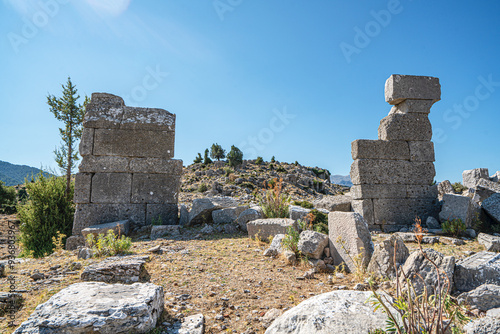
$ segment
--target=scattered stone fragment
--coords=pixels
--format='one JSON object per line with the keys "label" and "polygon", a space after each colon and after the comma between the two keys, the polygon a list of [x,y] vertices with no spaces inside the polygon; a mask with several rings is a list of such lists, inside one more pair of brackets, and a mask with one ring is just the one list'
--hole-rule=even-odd
{"label": "scattered stone fragment", "polygon": [[248,206],[239,206],[235,207],[225,208],[218,210],[216,210],[212,212],[212,218],[214,223],[217,224],[226,224],[235,222],[239,216],[242,212],[248,209]]}
{"label": "scattered stone fragment", "polygon": [[305,230],[300,233],[299,241],[297,247],[300,252],[310,258],[315,259],[320,259],[326,246],[328,246],[329,240],[328,235],[315,231]]}
{"label": "scattered stone fragment", "polygon": [[478,243],[486,247],[486,251],[495,252],[500,252],[500,237],[483,233],[479,233],[478,238],[477,236]]}
{"label": "scattered stone fragment", "polygon": [[159,253],[161,254],[162,252],[161,245],[156,245],[156,246],[149,248],[147,251],[151,253]]}
{"label": "scattered stone fragment", "polygon": [[456,264],[454,277],[456,290],[467,292],[476,288],[483,284],[493,284],[500,285],[500,254],[492,252],[482,251],[457,262]]}
{"label": "scattered stone fragment", "polygon": [[34,281],[36,281],[40,280],[45,279],[45,274],[40,272],[36,272],[34,273],[29,277]]}
{"label": "scattered stone fragment", "polygon": [[237,219],[237,222],[240,227],[241,231],[247,232],[247,223],[250,221],[263,218],[261,212],[253,208],[250,208],[240,213],[240,214]]}
{"label": "scattered stone fragment", "polygon": [[149,279],[149,275],[146,270],[145,266],[146,260],[148,260],[150,256],[117,256],[115,257],[110,257],[100,262],[91,265],[85,268],[81,275],[81,279],[85,281],[92,281],[112,283],[133,283],[143,281]]}
{"label": "scattered stone fragment", "polygon": [[229,224],[227,224],[223,225],[223,229],[224,233],[229,234],[234,234],[238,233],[238,226],[231,223]]}
{"label": "scattered stone fragment", "polygon": [[435,218],[431,216],[429,216],[426,221],[426,225],[428,229],[441,229],[441,226],[438,220]]}
{"label": "scattered stone fragment", "polygon": [[260,318],[261,323],[264,328],[268,328],[276,318],[278,318],[283,312],[280,310],[275,308],[271,308],[273,309],[268,310],[263,317]]}
{"label": "scattered stone fragment", "polygon": [[282,254],[287,264],[294,265],[295,265],[297,261],[296,254],[293,252],[289,250],[285,250]]}
{"label": "scattered stone fragment", "polygon": [[466,331],[466,334],[496,334],[500,333],[500,317],[491,317],[487,316],[487,317],[477,319],[471,322],[464,326],[464,330]]}
{"label": "scattered stone fragment", "polygon": [[271,218],[267,219],[259,219],[247,222],[248,237],[253,238],[258,238],[262,240],[267,240],[271,237],[273,237],[277,234],[286,234],[289,227],[297,229],[297,226],[295,221],[291,219],[283,218]]}
{"label": "scattered stone fragment", "polygon": [[500,193],[496,193],[491,196],[482,202],[482,207],[491,218],[498,224],[500,224]]}
{"label": "scattered stone fragment", "polygon": [[308,215],[311,210],[299,206],[291,205],[289,207],[289,218],[294,220],[305,219],[303,218]]}
{"label": "scattered stone fragment", "polygon": [[457,298],[461,302],[465,302],[473,308],[478,309],[482,311],[487,311],[496,308],[500,308],[500,286],[492,284],[484,284],[471,291],[463,293]]}
{"label": "scattered stone fragment", "polygon": [[124,235],[128,235],[130,227],[130,223],[128,219],[120,221],[90,226],[86,228],[82,229],[81,233],[86,240],[88,234],[93,234],[96,238],[100,234],[107,235],[108,231],[112,231],[117,236]]}
{"label": "scattered stone fragment", "polygon": [[[424,290],[425,286],[429,294],[433,294],[435,290],[436,284],[439,275],[442,288],[446,284],[445,289],[450,288],[450,291],[453,290],[454,282],[455,258],[452,256],[446,256],[432,249],[424,249],[423,251],[425,255],[419,250],[412,252],[402,267],[403,275],[399,276],[403,285],[406,277],[410,279],[414,287],[417,294],[421,294]],[[439,274],[434,266],[427,258],[428,258],[436,264],[439,270]]]}
{"label": "scattered stone fragment", "polygon": [[400,236],[394,233],[391,237],[384,240],[380,243],[376,245],[366,272],[373,273],[378,276],[385,277],[394,278],[396,273],[394,264],[398,267],[404,264],[409,255],[409,251]]}
{"label": "scattered stone fragment", "polygon": [[179,236],[180,234],[180,230],[179,225],[153,225],[151,228],[150,239],[153,240],[167,236]]}
{"label": "scattered stone fragment", "polygon": [[38,306],[28,319],[16,329],[15,334],[28,333],[38,334],[49,333],[89,333],[93,332],[122,334],[131,333],[145,333],[155,328],[163,309],[164,297],[162,287],[149,283],[136,283],[131,285],[113,284],[108,284],[100,282],[84,282],[73,284],[54,295],[46,302]]}

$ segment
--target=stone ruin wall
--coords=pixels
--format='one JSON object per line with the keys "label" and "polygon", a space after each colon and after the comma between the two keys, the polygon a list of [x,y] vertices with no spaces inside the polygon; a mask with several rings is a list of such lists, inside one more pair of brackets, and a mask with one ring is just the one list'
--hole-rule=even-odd
{"label": "stone ruin wall", "polygon": [[431,186],[435,177],[434,160],[434,147],[431,141],[432,129],[428,116],[431,106],[440,99],[441,92],[439,79],[432,77],[401,75],[392,75],[385,83],[385,100],[393,106],[388,116],[382,119],[378,131],[378,140],[356,140],[352,142],[352,155],[353,161],[350,173],[353,185],[351,189],[353,210],[362,215],[368,223],[371,230],[395,231],[414,223],[417,216],[424,223],[428,216],[438,217],[437,186]]}
{"label": "stone ruin wall", "polygon": [[79,244],[74,239],[81,237],[81,231],[88,226],[129,219],[131,232],[161,217],[162,224],[178,224],[178,195],[180,187],[182,170],[182,160],[172,159],[174,155],[175,127],[175,115],[162,109],[127,107],[121,97],[104,93],[93,93],[91,100],[87,107],[83,125],[83,132],[80,145],[80,153],[83,158],[75,179],[75,192],[74,199],[76,206],[73,228],[73,240],[68,239],[69,243]]}

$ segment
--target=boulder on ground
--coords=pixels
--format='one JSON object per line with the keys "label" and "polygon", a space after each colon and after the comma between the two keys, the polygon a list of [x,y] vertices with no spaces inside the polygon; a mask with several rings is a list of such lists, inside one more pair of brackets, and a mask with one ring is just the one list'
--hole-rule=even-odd
{"label": "boulder on ground", "polygon": [[475,192],[479,197],[479,201],[483,201],[490,197],[492,195],[496,193],[500,193],[500,185],[499,183],[484,179],[480,179],[477,184],[475,188]]}
{"label": "boulder on ground", "polygon": [[186,205],[181,204],[183,205],[180,205],[180,210],[179,225],[183,226],[187,225],[187,224],[189,220],[189,212],[186,206]]}
{"label": "boulder on ground", "polygon": [[78,251],[77,259],[83,259],[85,260],[90,258],[93,257],[93,252],[91,248],[87,247],[81,247]]}
{"label": "boulder on ground", "polygon": [[489,316],[480,318],[473,321],[464,326],[465,334],[496,334],[500,333],[500,317],[494,317]]}
{"label": "boulder on ground", "polygon": [[467,292],[472,290],[484,284],[493,284],[500,285],[500,254],[492,252],[482,251],[461,260],[456,263],[454,280],[456,289],[460,291]]}
{"label": "boulder on ground", "polygon": [[449,180],[447,180],[440,182],[438,185],[438,198],[441,200],[444,194],[455,194],[455,192]]}
{"label": "boulder on ground", "polygon": [[335,333],[342,334],[351,334],[367,333],[376,329],[385,328],[387,317],[380,309],[376,311],[366,300],[370,298],[373,292],[347,291],[334,291],[318,295],[308,299],[284,313],[273,322],[264,333],[269,334],[300,334],[304,333],[327,334]]}
{"label": "boulder on ground", "polygon": [[205,334],[205,320],[203,314],[197,314],[195,315],[189,316],[185,318],[181,321],[175,323],[170,327],[168,329],[167,333],[184,334]]}
{"label": "boulder on ground", "polygon": [[237,202],[233,198],[227,197],[211,197],[209,198],[199,198],[193,200],[192,208],[189,214],[187,225],[188,226],[198,225],[204,223],[212,223],[212,212],[220,209],[232,207],[237,207]]}
{"label": "boulder on ground", "polygon": [[28,319],[16,329],[15,334],[28,333],[34,334],[55,333],[114,333],[118,334],[137,333],[146,333],[154,329],[163,310],[164,298],[163,287],[148,283],[136,283],[131,285],[115,284],[108,284],[100,282],[85,282],[73,284],[54,295],[46,302],[38,306]]}
{"label": "boulder on ground", "polygon": [[479,233],[479,234],[477,238],[479,244],[483,245],[486,249],[486,251],[495,252],[500,252],[500,237],[483,233]]}
{"label": "boulder on ground", "polygon": [[468,227],[472,227],[473,214],[474,210],[470,197],[453,194],[445,194],[443,197],[443,204],[441,212],[439,214],[439,218],[440,222],[450,221],[454,219],[459,219]]}
{"label": "boulder on ground", "polygon": [[347,195],[337,195],[335,196],[326,196],[319,200],[313,202],[314,207],[317,208],[325,209],[331,212],[336,211],[340,211],[347,212],[351,211],[351,207],[352,197]]}
{"label": "boulder on ground", "polygon": [[283,311],[275,308],[271,308],[273,309],[268,310],[263,317],[258,320],[260,320],[262,325],[264,328],[268,328],[272,323],[275,319],[282,315]]}
{"label": "boulder on ground", "polygon": [[299,206],[291,205],[289,207],[289,211],[290,219],[296,220],[303,219],[305,219],[303,218],[308,215],[311,210]]}
{"label": "boulder on ground", "polygon": [[375,245],[371,259],[367,268],[367,272],[372,273],[378,276],[392,278],[396,277],[396,267],[398,268],[404,264],[409,255],[409,251],[401,238],[395,233],[380,243]]}
{"label": "boulder on ground", "polygon": [[81,232],[84,238],[86,238],[88,234],[93,234],[96,238],[100,234],[106,235],[110,229],[112,230],[116,236],[124,235],[128,235],[130,226],[129,220],[118,221],[109,223],[94,225],[84,228]]}
{"label": "boulder on ground", "polygon": [[[433,294],[438,281],[438,276],[441,283],[441,286],[445,291],[448,287],[452,292],[454,284],[454,278],[455,258],[452,256],[446,256],[432,249],[424,249],[423,251],[417,250],[410,254],[402,268],[401,283],[404,284],[405,278],[409,278],[412,283],[416,293],[419,294],[423,293],[425,286],[429,294]],[[439,274],[434,266],[429,260],[435,263],[439,270]]]}
{"label": "boulder on ground", "polygon": [[463,185],[468,188],[475,188],[480,179],[485,179],[489,181],[489,173],[487,168],[475,168],[477,169],[467,170],[463,171],[462,175],[463,181]]}
{"label": "boulder on ground", "polygon": [[275,235],[269,247],[264,252],[264,256],[270,256],[274,257],[283,252],[282,243],[283,239],[285,238],[285,234],[279,234]]}
{"label": "boulder on ground", "polygon": [[262,213],[257,210],[253,208],[250,208],[241,212],[236,221],[242,231],[247,232],[247,223],[250,221],[262,218]]}
{"label": "boulder on ground", "polygon": [[367,222],[359,213],[351,212],[331,212],[328,217],[329,234],[330,244],[330,253],[334,260],[334,264],[339,266],[343,261],[351,272],[356,272],[358,264],[352,261],[358,258],[360,259],[360,265],[366,267],[370,261],[374,248]]}
{"label": "boulder on ground", "polygon": [[487,214],[497,223],[500,223],[500,193],[496,193],[491,196],[483,201],[482,203],[482,207]]}
{"label": "boulder on ground", "polygon": [[180,225],[153,225],[151,228],[150,239],[153,240],[167,236],[179,236],[180,234]]}
{"label": "boulder on ground", "polygon": [[471,291],[463,293],[458,297],[458,301],[466,303],[474,309],[477,309],[481,311],[487,311],[491,309],[500,308],[500,286],[492,284],[484,284]]}
{"label": "boulder on ground", "polygon": [[214,223],[217,224],[223,224],[232,223],[236,221],[240,214],[244,211],[248,209],[248,206],[236,206],[238,207],[223,208],[225,209],[216,210],[212,212],[212,218]]}
{"label": "boulder on ground", "polygon": [[324,248],[328,246],[329,240],[328,235],[315,231],[305,230],[300,233],[299,241],[297,247],[300,252],[310,258],[315,259],[320,259],[323,253]]}
{"label": "boulder on ground", "polygon": [[428,229],[441,229],[441,226],[438,220],[435,218],[431,216],[429,216],[426,221],[426,225]]}
{"label": "boulder on ground", "polygon": [[266,219],[258,219],[248,222],[247,225],[248,236],[251,238],[258,238],[262,240],[267,240],[271,237],[273,237],[277,234],[286,234],[289,227],[291,227],[297,230],[297,225],[295,221],[291,219],[285,218],[270,218]]}
{"label": "boulder on ground", "polygon": [[120,256],[110,257],[100,262],[91,265],[85,268],[81,275],[81,279],[84,281],[93,281],[111,283],[134,283],[150,279],[145,267],[145,263],[149,258],[149,256],[145,256]]}

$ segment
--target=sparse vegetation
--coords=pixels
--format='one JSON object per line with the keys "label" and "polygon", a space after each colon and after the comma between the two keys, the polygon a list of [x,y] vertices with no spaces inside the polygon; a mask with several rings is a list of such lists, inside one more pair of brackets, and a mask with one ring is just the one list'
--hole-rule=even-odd
{"label": "sparse vegetation", "polygon": [[255,162],[256,165],[260,165],[263,164],[263,158],[259,156],[258,156]]}
{"label": "sparse vegetation", "polygon": [[455,218],[457,219],[448,220],[442,223],[442,227],[443,231],[444,232],[453,236],[457,237],[463,235],[466,230],[466,226],[465,223],[463,223],[461,219]]}
{"label": "sparse vegetation", "polygon": [[264,194],[258,194],[257,198],[262,209],[263,213],[266,218],[288,218],[289,214],[289,207],[290,197],[283,192],[283,179],[278,180],[274,179],[274,185],[269,185],[267,190],[264,190]]}
{"label": "sparse vegetation", "polygon": [[15,213],[16,211],[17,198],[15,189],[13,187],[9,187],[5,186],[4,182],[0,181],[0,213],[9,214]]}
{"label": "sparse vegetation", "polygon": [[127,254],[132,245],[132,242],[130,238],[123,235],[119,237],[111,230],[109,230],[106,235],[100,234],[96,237],[92,234],[88,234],[86,240],[87,244],[92,250],[95,257],[113,256],[116,255]]}
{"label": "sparse vegetation", "polygon": [[202,163],[203,161],[203,156],[202,158],[201,153],[198,153],[198,156],[192,161],[195,163]]}
{"label": "sparse vegetation", "polygon": [[42,174],[39,174],[34,182],[27,182],[26,185],[29,196],[29,200],[24,204],[18,205],[18,216],[21,222],[19,240],[22,245],[23,251],[23,255],[27,256],[32,252],[34,257],[40,257],[46,254],[51,254],[53,250],[52,238],[56,236],[58,232],[68,236],[71,235],[73,220],[75,209],[72,201],[74,189],[74,184],[70,183],[70,193],[66,196],[66,180],[62,177],[46,177]]}
{"label": "sparse vegetation", "polygon": [[198,187],[198,192],[202,193],[207,191],[208,190],[208,186],[204,183],[201,183]]}
{"label": "sparse vegetation", "polygon": [[461,193],[466,190],[467,190],[467,186],[466,188],[461,182],[456,182],[452,184],[452,186],[455,192],[457,193]]}
{"label": "sparse vegetation", "polygon": [[204,153],[204,157],[203,162],[204,165],[207,165],[212,163],[212,161],[209,156],[209,152],[208,148],[207,148]]}
{"label": "sparse vegetation", "polygon": [[291,226],[287,228],[287,232],[285,236],[282,241],[282,246],[283,248],[291,251],[299,255],[298,246],[299,239],[300,235],[299,232],[293,227]]}
{"label": "sparse vegetation", "polygon": [[314,207],[313,204],[305,200],[301,201],[294,201],[293,204],[299,206],[300,206],[307,209],[312,209]]}
{"label": "sparse vegetation", "polygon": [[275,157],[276,156],[272,156],[271,160],[270,161],[271,163],[275,163],[276,162]]}
{"label": "sparse vegetation", "polygon": [[243,161],[243,153],[240,149],[233,145],[232,144],[230,152],[227,155],[228,164],[233,167],[240,165]]}

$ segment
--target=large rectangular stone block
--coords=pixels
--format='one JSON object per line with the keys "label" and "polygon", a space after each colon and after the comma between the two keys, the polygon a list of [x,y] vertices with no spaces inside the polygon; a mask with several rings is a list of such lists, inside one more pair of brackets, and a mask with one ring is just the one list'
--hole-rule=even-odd
{"label": "large rectangular stone block", "polygon": [[94,129],[92,128],[84,128],[82,134],[79,146],[79,152],[81,156],[85,156],[93,154]]}
{"label": "large rectangular stone block", "polygon": [[392,140],[409,141],[430,141],[432,137],[432,127],[427,115],[424,113],[410,113],[406,114],[394,113],[387,116],[380,121],[380,125],[378,129],[378,139],[392,141]]}
{"label": "large rectangular stone block", "polygon": [[364,199],[362,200],[353,200],[351,206],[352,204],[353,211],[359,213],[367,222],[370,226],[374,224],[375,224],[374,213],[373,200],[371,199]]}
{"label": "large rectangular stone block", "polygon": [[130,171],[129,165],[130,161],[130,158],[121,157],[115,156],[98,156],[91,155],[87,156],[84,156],[79,166],[79,172],[96,173],[126,173]]}
{"label": "large rectangular stone block", "polygon": [[144,130],[167,131],[175,131],[175,115],[165,110],[157,108],[147,108],[131,107],[125,106],[123,116],[121,122],[121,129],[140,129]]}
{"label": "large rectangular stone block", "polygon": [[387,80],[385,86],[385,98],[388,103],[393,105],[398,104],[407,99],[432,100],[435,102],[440,100],[441,91],[441,87],[439,82],[439,78],[424,76],[401,75],[393,74]]}
{"label": "large rectangular stone block", "polygon": [[94,225],[113,222],[123,220],[130,220],[132,230],[135,227],[145,225],[146,213],[146,204],[77,204],[74,218],[73,231],[73,235],[77,235],[81,234],[81,230],[87,227]]}
{"label": "large rectangular stone block", "polygon": [[407,185],[406,188],[406,192],[407,192],[405,197],[410,198],[430,198],[434,199],[437,198],[438,194],[437,185],[430,186],[428,185]]}
{"label": "large rectangular stone block", "polygon": [[353,185],[350,190],[351,195],[355,200],[360,199],[387,198],[405,198],[407,195],[407,185],[391,184],[361,184],[359,185]]}
{"label": "large rectangular stone block", "polygon": [[407,141],[393,141],[371,140],[356,140],[351,143],[353,161],[354,160],[359,159],[375,159],[398,160],[410,160],[410,153]]}
{"label": "large rectangular stone block", "polygon": [[105,93],[93,93],[90,102],[86,108],[86,113],[84,118],[83,125],[86,128],[97,128],[106,129],[119,128],[120,126],[124,111],[124,102],[121,97]]}
{"label": "large rectangular stone block", "polygon": [[454,276],[455,288],[460,291],[470,291],[478,287],[483,284],[491,284],[500,285],[500,254],[492,252],[482,251],[459,261],[456,263]]}
{"label": "large rectangular stone block", "polygon": [[432,199],[408,198],[406,199],[374,199],[373,202],[375,224],[384,225],[390,225],[394,224],[405,225],[409,225],[415,223],[415,218],[419,217],[423,223],[426,221],[427,217],[431,216],[436,217],[439,211],[439,207],[437,199]]}
{"label": "large rectangular stone block", "polygon": [[163,225],[176,225],[179,223],[178,216],[178,204],[147,204],[146,209],[146,224],[152,224],[153,220],[158,223],[159,221]]}
{"label": "large rectangular stone block", "polygon": [[434,144],[430,141],[410,141],[408,143],[410,151],[410,161],[416,161],[423,162],[421,161],[433,162],[435,161]]}
{"label": "large rectangular stone block", "polygon": [[182,173],[183,164],[182,160],[171,159],[153,158],[133,158],[130,162],[130,171],[134,173],[152,173],[150,174],[158,173],[176,175],[181,175]]}
{"label": "large rectangular stone block", "polygon": [[74,201],[76,203],[90,203],[91,193],[91,185],[92,173],[77,173],[75,176],[75,180]]}
{"label": "large rectangular stone block", "polygon": [[433,181],[435,174],[434,164],[431,162],[413,162],[400,160],[359,159],[352,162],[350,176],[354,185],[365,184],[392,184],[421,185],[430,185]]}
{"label": "large rectangular stone block", "polygon": [[133,173],[131,203],[177,203],[180,184],[180,175],[158,174],[145,174]]}
{"label": "large rectangular stone block", "polygon": [[132,130],[114,129],[95,129],[94,146],[93,155],[121,156],[126,157],[145,157],[172,158],[174,155],[174,139],[175,133],[171,131]]}
{"label": "large rectangular stone block", "polygon": [[424,113],[429,114],[432,106],[435,101],[431,100],[421,100],[407,99],[402,102],[398,104],[393,106],[390,113],[408,113],[413,112]]}
{"label": "large rectangular stone block", "polygon": [[91,203],[130,203],[132,184],[132,174],[126,173],[97,173],[92,176]]}

